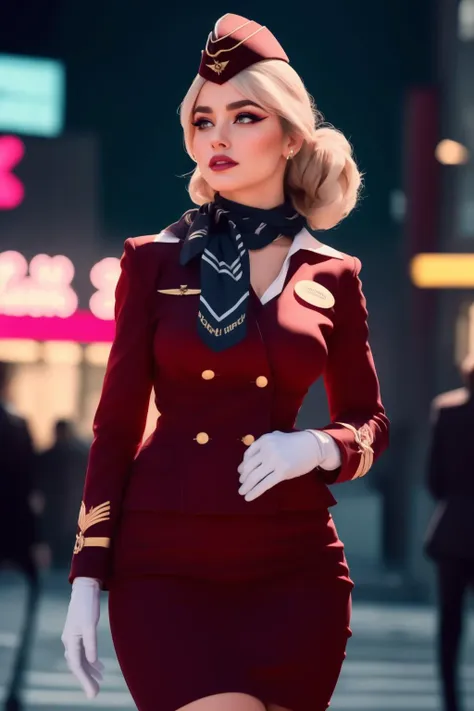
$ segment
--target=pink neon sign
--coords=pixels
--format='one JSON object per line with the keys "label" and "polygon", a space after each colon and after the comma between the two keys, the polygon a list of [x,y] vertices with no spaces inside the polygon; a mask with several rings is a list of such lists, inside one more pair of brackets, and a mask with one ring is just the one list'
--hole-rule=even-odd
{"label": "pink neon sign", "polygon": [[90,311],[78,310],[78,297],[71,284],[75,272],[73,262],[63,255],[50,256],[42,254],[36,255],[29,264],[23,255],[15,251],[0,252],[0,338],[27,338],[37,340],[72,340],[85,343],[100,341],[111,342],[115,327],[114,318],[115,289],[120,271],[120,259],[111,257],[104,258],[93,266],[90,273],[90,280],[96,290],[89,301]]}
{"label": "pink neon sign", "polygon": [[115,289],[120,271],[120,260],[116,258],[105,258],[94,265],[90,273],[90,280],[97,290],[92,296],[89,303],[90,309],[93,314],[99,318],[106,320],[114,319]]}
{"label": "pink neon sign", "polygon": [[0,313],[15,316],[57,316],[64,318],[71,316],[77,309],[78,297],[70,285],[74,275],[74,266],[68,258],[62,255],[52,257],[42,254],[35,256],[31,261],[28,274],[28,262],[19,252],[9,251],[0,254]]}
{"label": "pink neon sign", "polygon": [[25,147],[22,141],[14,136],[4,136],[0,138],[0,210],[9,210],[17,208],[23,201],[24,197],[24,186],[18,177],[11,172],[21,161],[25,153]]}

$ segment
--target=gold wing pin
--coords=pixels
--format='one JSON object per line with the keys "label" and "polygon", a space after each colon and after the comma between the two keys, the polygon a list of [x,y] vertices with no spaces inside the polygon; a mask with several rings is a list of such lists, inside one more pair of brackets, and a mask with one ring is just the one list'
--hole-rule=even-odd
{"label": "gold wing pin", "polygon": [[180,285],[180,288],[162,289],[158,289],[157,291],[164,294],[181,296],[190,295],[194,295],[202,293],[200,289],[192,289],[185,285]]}
{"label": "gold wing pin", "polygon": [[86,508],[84,502],[81,502],[78,521],[78,526],[80,531],[76,536],[76,540],[73,553],[77,554],[86,546],[90,546],[109,547],[110,542],[110,538],[102,537],[85,537],[84,533],[92,526],[110,519],[110,502],[106,502],[96,507],[91,507],[89,513],[86,513]]}
{"label": "gold wing pin", "polygon": [[373,444],[374,437],[372,432],[367,424],[364,424],[361,428],[357,429],[352,425],[341,422],[335,422],[338,424],[352,431],[356,441],[359,446],[359,451],[361,458],[356,472],[352,478],[355,479],[364,476],[370,469],[373,463],[374,457],[374,451],[371,445]]}
{"label": "gold wing pin", "polygon": [[221,61],[214,60],[214,64],[207,64],[206,66],[211,69],[219,75],[223,72],[228,64],[229,64],[229,60],[221,62]]}

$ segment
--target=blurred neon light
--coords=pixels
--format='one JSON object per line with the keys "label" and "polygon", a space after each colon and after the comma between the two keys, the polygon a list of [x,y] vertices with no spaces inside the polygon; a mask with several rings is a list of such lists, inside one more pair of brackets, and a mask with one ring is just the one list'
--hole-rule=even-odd
{"label": "blurred neon light", "polygon": [[15,136],[4,136],[0,138],[0,210],[9,210],[17,208],[23,201],[24,197],[24,186],[18,177],[11,172],[21,161],[25,153],[25,148],[23,142]]}
{"label": "blurred neon light", "polygon": [[74,275],[74,266],[68,258],[62,255],[52,257],[42,254],[36,256],[30,261],[28,277],[28,262],[19,252],[8,251],[0,254],[0,313],[5,315],[42,317],[41,316],[68,318],[76,311],[78,303],[77,295],[70,285]]}
{"label": "blurred neon light", "polygon": [[474,253],[420,253],[413,258],[410,265],[410,275],[415,286],[422,288],[474,288]]}
{"label": "blurred neon light", "polygon": [[70,341],[87,344],[95,342],[112,343],[115,331],[115,322],[96,318],[90,311],[78,310],[71,316],[67,318],[54,317],[10,316],[0,314],[0,339],[27,339],[43,341],[55,340],[60,341]]}
{"label": "blurred neon light", "polygon": [[90,300],[91,311],[78,309],[78,297],[71,285],[75,271],[73,263],[64,255],[49,256],[44,254],[36,255],[29,263],[21,253],[14,251],[0,252],[0,340],[10,339],[50,341],[70,341],[78,343],[103,343],[110,344],[113,340],[115,329],[114,315],[115,289],[120,271],[120,260],[112,256],[101,260],[92,267],[90,274],[91,283],[96,289]]}
{"label": "blurred neon light", "polygon": [[37,136],[56,137],[62,132],[64,123],[66,80],[64,64],[56,60],[27,56],[0,54],[0,130]]}
{"label": "blurred neon light", "polygon": [[94,265],[90,273],[90,280],[97,290],[92,296],[89,302],[89,305],[92,313],[99,318],[107,320],[114,318],[115,290],[120,271],[120,259],[109,257],[103,259]]}

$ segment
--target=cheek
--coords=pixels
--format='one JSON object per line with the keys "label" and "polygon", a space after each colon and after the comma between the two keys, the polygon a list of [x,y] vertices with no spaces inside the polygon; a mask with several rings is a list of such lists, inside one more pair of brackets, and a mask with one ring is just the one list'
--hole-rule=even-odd
{"label": "cheek", "polygon": [[281,147],[281,137],[278,132],[274,131],[265,130],[256,132],[252,135],[247,136],[245,142],[246,152],[254,163],[258,156],[258,161],[262,161],[267,164],[276,162],[281,156],[282,152]]}

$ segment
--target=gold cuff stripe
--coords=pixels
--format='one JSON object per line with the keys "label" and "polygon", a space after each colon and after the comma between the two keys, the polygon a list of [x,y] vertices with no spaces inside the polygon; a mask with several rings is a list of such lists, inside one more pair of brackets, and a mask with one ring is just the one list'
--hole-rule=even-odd
{"label": "gold cuff stripe", "polygon": [[89,513],[86,513],[86,508],[83,500],[80,507],[78,522],[79,532],[76,536],[74,548],[74,554],[79,553],[85,546],[92,547],[91,546],[108,548],[110,545],[110,538],[106,537],[85,537],[84,534],[88,529],[95,525],[110,520],[110,501],[105,502],[95,507],[91,507]]}
{"label": "gold cuff stripe", "polygon": [[95,547],[102,547],[106,548],[110,547],[110,538],[104,537],[84,537],[84,546]]}
{"label": "gold cuff stripe", "polygon": [[82,551],[84,547],[100,547],[109,548],[110,544],[110,538],[106,537],[85,537],[81,532],[76,535],[76,539],[73,552],[74,554],[78,554]]}
{"label": "gold cuff stripe", "polygon": [[334,424],[338,424],[350,430],[354,434],[355,440],[359,446],[359,452],[361,455],[359,465],[352,479],[355,479],[364,476],[369,471],[372,466],[374,458],[374,451],[371,445],[371,442],[365,441],[362,436],[361,431],[357,429],[352,425],[342,422],[337,422]]}

